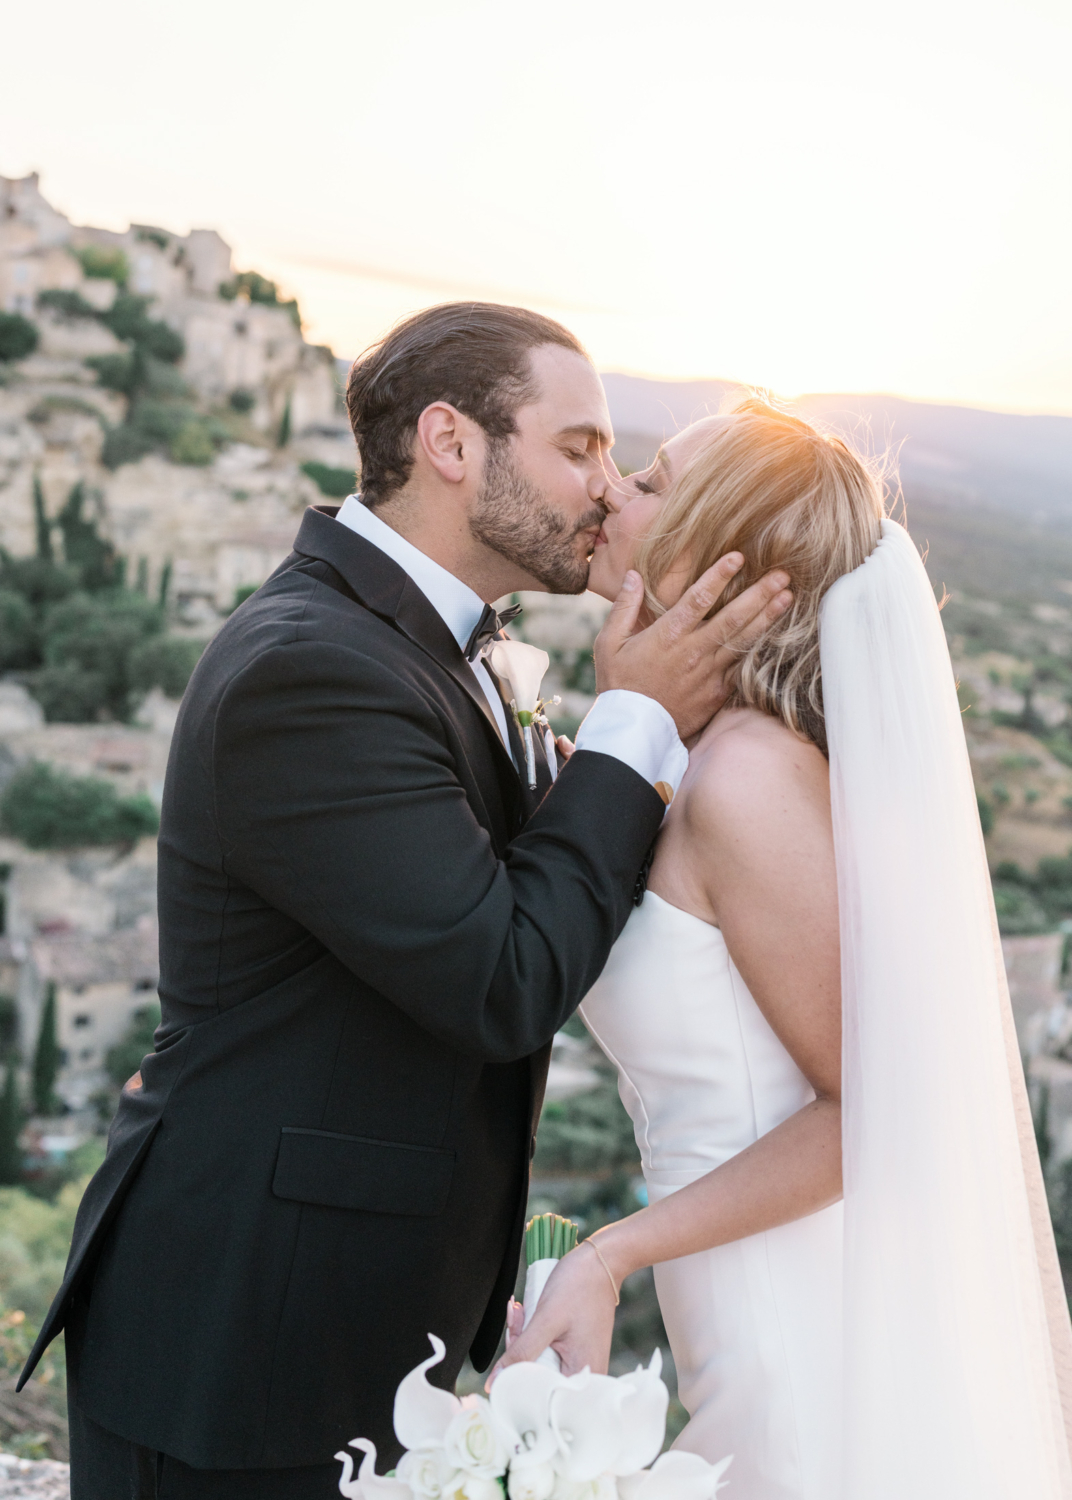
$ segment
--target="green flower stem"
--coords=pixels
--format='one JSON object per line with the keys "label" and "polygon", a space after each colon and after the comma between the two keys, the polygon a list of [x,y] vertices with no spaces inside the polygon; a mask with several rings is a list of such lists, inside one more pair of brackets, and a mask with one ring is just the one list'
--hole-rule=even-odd
{"label": "green flower stem", "polygon": [[525,1237],[526,1264],[531,1265],[536,1261],[548,1259],[561,1259],[575,1247],[578,1241],[578,1226],[573,1221],[551,1213],[534,1217],[526,1226]]}

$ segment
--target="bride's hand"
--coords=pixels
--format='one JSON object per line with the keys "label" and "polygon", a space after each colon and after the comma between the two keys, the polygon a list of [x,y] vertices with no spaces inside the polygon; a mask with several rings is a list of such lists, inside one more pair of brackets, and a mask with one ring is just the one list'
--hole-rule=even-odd
{"label": "bride's hand", "polygon": [[548,1279],[531,1322],[523,1332],[511,1331],[507,1351],[488,1377],[487,1390],[502,1369],[517,1362],[535,1360],[549,1345],[560,1357],[563,1375],[571,1375],[586,1367],[598,1373],[606,1373],[608,1363],[616,1302],[608,1276],[594,1251],[583,1242],[561,1260]]}

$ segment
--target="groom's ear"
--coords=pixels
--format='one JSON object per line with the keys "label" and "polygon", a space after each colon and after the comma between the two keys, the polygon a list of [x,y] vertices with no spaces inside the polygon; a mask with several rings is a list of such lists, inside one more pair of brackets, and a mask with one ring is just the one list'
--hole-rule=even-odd
{"label": "groom's ear", "polygon": [[418,469],[425,463],[445,482],[455,485],[478,481],[483,469],[485,435],[478,424],[447,402],[436,402],[425,408],[418,419],[415,449],[415,458]]}

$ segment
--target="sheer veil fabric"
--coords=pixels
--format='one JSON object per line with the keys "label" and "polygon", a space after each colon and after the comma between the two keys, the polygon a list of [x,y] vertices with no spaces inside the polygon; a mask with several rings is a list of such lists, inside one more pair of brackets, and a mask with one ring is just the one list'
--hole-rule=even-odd
{"label": "sheer veil fabric", "polygon": [[1072,1500],[1072,1334],[1051,1231],[1012,1021],[977,807],[949,655],[934,595],[916,548],[903,528],[887,520],[873,555],[829,590],[821,612],[820,643],[839,890],[844,1024],[843,1063],[845,1242],[844,1500]]}

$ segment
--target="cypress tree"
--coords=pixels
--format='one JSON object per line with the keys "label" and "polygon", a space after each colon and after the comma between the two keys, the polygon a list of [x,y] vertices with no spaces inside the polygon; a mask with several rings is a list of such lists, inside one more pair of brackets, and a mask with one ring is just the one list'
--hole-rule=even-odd
{"label": "cypress tree", "polygon": [[16,1185],[21,1179],[22,1160],[18,1140],[22,1121],[15,1062],[13,1058],[8,1061],[3,1091],[0,1095],[0,1185]]}
{"label": "cypress tree", "polygon": [[54,1086],[59,1066],[59,1051],[56,1022],[56,999],[55,984],[49,983],[42,1013],[40,1029],[33,1061],[33,1099],[36,1113],[46,1116],[54,1112],[56,1105]]}
{"label": "cypress tree", "polygon": [[50,562],[54,561],[52,544],[51,525],[46,515],[43,491],[39,475],[35,474],[33,482],[33,498],[36,540],[36,555],[40,560]]}
{"label": "cypress tree", "polygon": [[277,446],[284,449],[289,443],[291,436],[292,417],[291,412],[291,402],[288,397],[283,413],[277,436]]}

